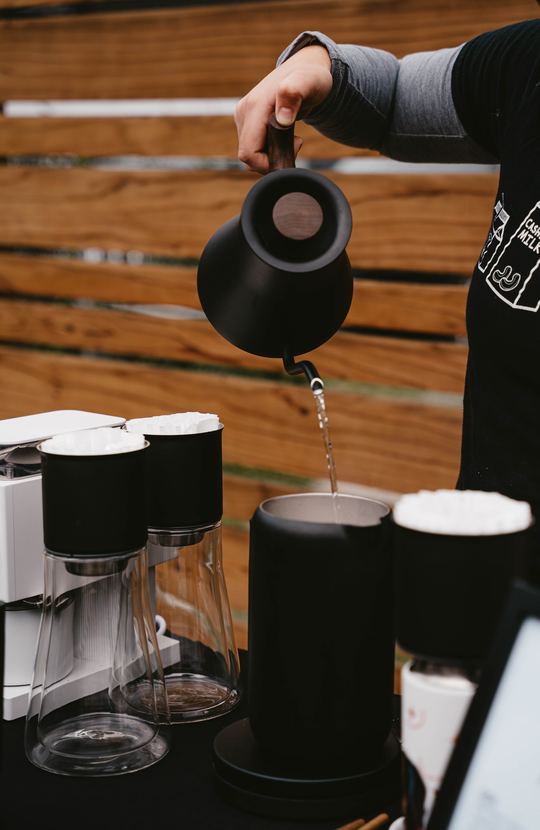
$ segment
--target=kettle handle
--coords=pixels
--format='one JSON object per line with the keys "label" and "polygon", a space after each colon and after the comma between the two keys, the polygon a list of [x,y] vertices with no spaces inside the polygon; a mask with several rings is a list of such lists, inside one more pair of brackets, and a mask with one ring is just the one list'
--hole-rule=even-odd
{"label": "kettle handle", "polygon": [[295,167],[294,144],[294,124],[289,126],[283,126],[278,123],[274,112],[270,117],[267,132],[267,150],[270,167],[270,172],[281,169]]}

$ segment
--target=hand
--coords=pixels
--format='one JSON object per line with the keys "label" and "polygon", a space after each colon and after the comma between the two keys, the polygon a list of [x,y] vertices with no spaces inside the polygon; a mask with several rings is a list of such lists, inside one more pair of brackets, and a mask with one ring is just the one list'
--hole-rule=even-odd
{"label": "hand", "polygon": [[[332,88],[331,61],[326,49],[319,45],[313,45],[304,48],[287,60],[267,76],[238,103],[235,114],[235,120],[239,137],[239,148],[238,157],[251,171],[264,174],[269,172],[269,163],[265,149],[267,125],[271,113],[275,111],[278,122],[284,126],[289,126],[298,118],[305,118],[313,108],[325,100]],[[295,157],[303,143],[301,137],[295,137]]]}

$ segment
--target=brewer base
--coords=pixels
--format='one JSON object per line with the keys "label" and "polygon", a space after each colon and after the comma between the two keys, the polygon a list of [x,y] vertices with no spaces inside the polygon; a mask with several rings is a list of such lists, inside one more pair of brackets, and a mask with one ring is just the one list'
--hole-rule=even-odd
{"label": "brewer base", "polygon": [[312,773],[289,777],[277,760],[267,758],[262,752],[251,731],[248,718],[226,727],[216,738],[214,744],[214,781],[217,792],[226,801],[246,811],[261,815],[294,820],[329,819],[382,809],[399,800],[401,792],[401,755],[399,741],[391,733],[367,770],[340,772],[339,777],[325,777]]}

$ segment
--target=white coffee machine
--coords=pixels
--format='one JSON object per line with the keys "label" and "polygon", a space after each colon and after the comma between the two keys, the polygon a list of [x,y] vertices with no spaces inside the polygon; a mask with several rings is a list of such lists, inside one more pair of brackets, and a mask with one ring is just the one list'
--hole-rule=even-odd
{"label": "white coffee machine", "polygon": [[40,455],[36,447],[41,441],[61,433],[104,427],[118,427],[126,423],[124,418],[75,410],[60,410],[0,421],[0,600],[5,601],[5,640],[3,714],[4,719],[9,720],[26,715],[43,599],[43,542]]}

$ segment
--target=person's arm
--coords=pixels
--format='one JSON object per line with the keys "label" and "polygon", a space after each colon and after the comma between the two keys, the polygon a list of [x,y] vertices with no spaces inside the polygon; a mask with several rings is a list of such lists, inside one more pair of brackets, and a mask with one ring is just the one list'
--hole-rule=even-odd
{"label": "person's arm", "polygon": [[297,38],[279,58],[278,64],[282,64],[304,47],[306,42],[317,42],[326,47],[331,60],[333,83],[331,93],[303,119],[329,138],[345,145],[375,149],[394,159],[419,162],[452,162],[493,163],[496,159],[469,137],[458,116],[452,96],[452,73],[455,62],[463,46],[413,54],[398,60],[388,52],[367,47],[348,45],[338,45],[325,35],[317,32],[305,32]]}
{"label": "person's arm", "polygon": [[[411,55],[399,61],[391,54],[382,50],[352,45],[338,45],[320,32],[303,32],[280,56],[277,68],[240,102],[236,117],[240,140],[239,157],[252,169],[265,174],[268,168],[264,145],[267,120],[275,105],[280,123],[292,123],[295,117],[300,117],[330,139],[346,145],[376,149],[392,158],[408,161],[478,162],[493,163],[496,159],[468,136],[457,114],[452,97],[452,69],[461,47]],[[281,101],[288,96],[295,103],[288,107],[289,120],[280,120]],[[326,53],[326,64],[323,69],[314,70],[312,64],[316,54],[321,67],[324,62],[323,49]],[[264,92],[264,107],[260,98]],[[302,141],[297,140],[297,152]]]}
{"label": "person's arm", "polygon": [[339,45],[320,32],[304,32],[284,51],[278,60],[278,66],[286,66],[289,61],[299,58],[315,42],[326,49],[331,65],[332,84],[325,99],[312,108],[302,119],[336,142],[351,146],[379,149],[390,122],[399,74],[399,61],[391,54],[383,50],[351,45]]}

